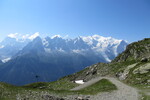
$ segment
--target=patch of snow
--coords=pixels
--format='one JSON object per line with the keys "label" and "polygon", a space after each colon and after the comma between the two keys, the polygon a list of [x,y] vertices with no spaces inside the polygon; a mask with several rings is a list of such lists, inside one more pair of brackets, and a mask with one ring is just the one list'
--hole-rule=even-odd
{"label": "patch of snow", "polygon": [[[120,44],[122,41],[123,40],[115,40],[114,44],[117,45],[113,47],[113,50],[116,57],[118,54],[117,49]],[[124,44],[124,49],[125,51],[126,47]]]}
{"label": "patch of snow", "polygon": [[118,43],[117,45],[113,47],[113,50],[116,57],[118,54],[117,49],[119,45]]}
{"label": "patch of snow", "polygon": [[45,52],[47,53],[51,53],[51,49],[49,48],[44,48]]}
{"label": "patch of snow", "polygon": [[95,46],[101,48],[108,48],[106,47],[111,46],[115,44],[119,44],[121,40],[115,39],[111,37],[105,37],[97,35],[93,35],[93,36],[82,37],[83,41],[87,43],[87,44],[95,47]]}
{"label": "patch of snow", "polygon": [[49,42],[44,38],[43,40],[42,38],[42,42],[45,47],[48,47],[49,46]]}
{"label": "patch of snow", "polygon": [[3,59],[2,62],[5,63],[9,61],[10,60],[11,60],[10,56],[9,58]]}
{"label": "patch of snow", "polygon": [[93,35],[92,37],[96,40],[100,41],[104,41],[108,38],[107,37],[103,37],[99,35]]}
{"label": "patch of snow", "polygon": [[31,36],[28,34],[26,34],[22,36],[22,39],[25,40],[29,38]]}
{"label": "patch of snow", "polygon": [[82,51],[78,50],[71,50],[75,53],[80,53]]}
{"label": "patch of snow", "polygon": [[76,44],[77,40],[76,41],[75,39],[74,44]]}
{"label": "patch of snow", "polygon": [[11,38],[17,38],[18,36],[17,37],[18,33],[12,33],[7,35],[7,36]]}
{"label": "patch of snow", "polygon": [[86,37],[82,37],[83,41],[87,43],[88,45],[92,45],[93,43],[93,37],[92,36],[88,36]]}
{"label": "patch of snow", "polygon": [[105,53],[103,53],[103,57],[104,57],[106,61],[111,62],[111,61]]}
{"label": "patch of snow", "polygon": [[76,80],[75,83],[80,84],[84,84],[84,81],[82,80]]}
{"label": "patch of snow", "polygon": [[117,39],[110,37],[105,37],[97,35],[93,35],[93,36],[82,37],[83,41],[85,41],[90,47],[91,45],[92,50],[96,52],[97,53],[101,53],[108,62],[112,61],[108,58],[107,54],[105,54],[105,51],[111,49],[115,56],[119,55],[118,54],[117,49],[122,40]]}
{"label": "patch of snow", "polygon": [[69,38],[69,35],[66,35],[62,38],[67,39]]}
{"label": "patch of snow", "polygon": [[15,38],[17,41],[22,42],[23,42],[28,39],[32,40],[39,36],[41,34],[38,32],[35,33],[31,35],[29,34],[22,34],[16,33],[12,33],[8,35],[7,36],[11,38]]}
{"label": "patch of snow", "polygon": [[61,48],[57,50],[60,52],[66,52]]}
{"label": "patch of snow", "polygon": [[81,53],[87,50],[85,49],[80,49],[82,50],[77,49],[73,49],[75,50],[72,50],[72,52],[77,53]]}
{"label": "patch of snow", "polygon": [[39,36],[40,35],[39,32],[37,32],[35,33],[28,38],[31,40],[32,40]]}

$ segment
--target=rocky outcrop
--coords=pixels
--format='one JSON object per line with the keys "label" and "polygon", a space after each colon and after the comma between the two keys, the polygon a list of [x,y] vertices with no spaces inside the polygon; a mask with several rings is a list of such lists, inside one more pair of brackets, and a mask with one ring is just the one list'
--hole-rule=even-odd
{"label": "rocky outcrop", "polygon": [[142,57],[141,62],[148,62],[150,60],[147,58],[143,58]]}
{"label": "rocky outcrop", "polygon": [[119,72],[115,75],[121,80],[125,80],[127,77],[131,69],[135,67],[137,64],[134,64],[127,66],[125,70],[123,72]]}
{"label": "rocky outcrop", "polygon": [[146,63],[148,64],[145,64],[133,70],[133,74],[139,74],[137,73],[142,74],[150,72],[150,63]]}
{"label": "rocky outcrop", "polygon": [[82,81],[86,82],[98,76],[104,76],[109,74],[110,69],[109,64],[105,63],[99,63],[95,64],[91,66],[90,66],[85,69],[81,71],[68,76],[70,80],[70,81],[74,82],[76,80],[84,80]]}
{"label": "rocky outcrop", "polygon": [[150,38],[144,38],[146,39],[137,42],[131,43],[131,44],[127,46],[126,50],[113,60],[112,62],[118,62],[129,61],[134,60],[139,61],[143,58],[147,58],[144,60],[144,59],[141,61],[145,61],[145,60],[150,58]]}

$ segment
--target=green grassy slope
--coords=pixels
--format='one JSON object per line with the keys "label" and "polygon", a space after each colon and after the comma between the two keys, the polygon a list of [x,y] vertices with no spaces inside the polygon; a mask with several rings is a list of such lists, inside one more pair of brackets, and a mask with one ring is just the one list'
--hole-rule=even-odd
{"label": "green grassy slope", "polygon": [[[92,95],[96,94],[100,92],[103,92],[115,90],[117,89],[116,86],[109,81],[105,79],[103,79],[96,83],[88,87],[78,91],[70,91],[70,89],[75,87],[78,84],[68,82],[68,83],[62,79],[60,80],[55,82],[49,83],[45,83],[39,82],[41,83],[35,83],[27,85],[22,87],[18,87],[14,86],[4,83],[0,83],[0,100],[10,100],[23,99],[27,100],[26,99],[32,100],[41,99],[45,96],[49,95],[50,96],[57,96],[59,97],[69,95],[85,94]],[[61,83],[59,85],[59,82],[63,82]]]}
{"label": "green grassy slope", "polygon": [[81,90],[77,91],[78,93],[83,94],[87,94],[89,95],[94,94],[92,95],[102,92],[109,92],[113,90],[117,90],[117,87],[108,80],[107,79],[103,79],[90,86]]}

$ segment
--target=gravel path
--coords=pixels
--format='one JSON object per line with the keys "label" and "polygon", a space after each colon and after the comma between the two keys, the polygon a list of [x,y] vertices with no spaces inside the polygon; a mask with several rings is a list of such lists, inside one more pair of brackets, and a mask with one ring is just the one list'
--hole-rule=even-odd
{"label": "gravel path", "polygon": [[90,99],[88,100],[138,100],[138,90],[136,90],[136,89],[125,84],[121,82],[114,78],[108,77],[99,77],[101,78],[97,78],[90,80],[92,81],[87,82],[84,84],[77,87],[71,90],[79,90],[89,86],[90,85],[95,83],[103,78],[110,80],[111,82],[117,86],[118,90],[110,92],[108,92],[100,93],[96,95],[90,96]]}

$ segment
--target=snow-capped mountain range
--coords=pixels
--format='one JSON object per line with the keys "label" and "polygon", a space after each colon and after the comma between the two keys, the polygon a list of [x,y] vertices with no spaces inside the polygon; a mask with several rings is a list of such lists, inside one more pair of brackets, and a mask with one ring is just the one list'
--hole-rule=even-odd
{"label": "snow-capped mountain range", "polygon": [[10,83],[16,85],[21,85],[28,84],[33,82],[37,82],[37,80],[34,76],[40,76],[38,80],[38,81],[47,82],[56,80],[61,77],[64,76],[74,73],[81,70],[90,65],[100,62],[109,62],[113,59],[120,53],[125,50],[126,47],[128,43],[126,41],[122,40],[115,39],[111,37],[103,37],[98,35],[88,36],[82,36],[72,39],[67,38],[67,39],[62,37],[58,35],[50,37],[48,36],[44,38],[40,37],[39,33],[34,33],[36,34],[30,35],[18,36],[18,34],[12,34],[5,38],[0,44],[0,58],[2,61],[0,64],[0,81]]}
{"label": "snow-capped mountain range", "polygon": [[[43,47],[44,47],[44,51],[48,53],[58,52],[67,53],[77,53],[79,54],[86,55],[89,53],[87,52],[92,52],[96,54],[97,55],[102,55],[105,61],[108,62],[109,62],[114,58],[120,53],[125,50],[126,47],[128,43],[127,42],[123,40],[119,40],[111,37],[103,37],[98,35],[88,36],[81,36],[74,39],[65,39],[59,35],[55,35],[55,36],[43,38],[41,38]],[[33,41],[38,37],[40,38],[40,34],[38,32],[32,35],[27,34],[25,35],[21,35],[17,33],[13,34],[9,34],[1,43],[0,41],[0,58],[4,63],[11,59],[12,57],[20,51],[29,43]],[[111,52],[111,56],[109,55]]]}

